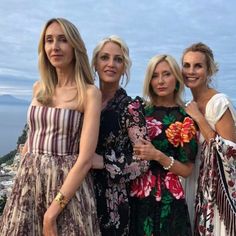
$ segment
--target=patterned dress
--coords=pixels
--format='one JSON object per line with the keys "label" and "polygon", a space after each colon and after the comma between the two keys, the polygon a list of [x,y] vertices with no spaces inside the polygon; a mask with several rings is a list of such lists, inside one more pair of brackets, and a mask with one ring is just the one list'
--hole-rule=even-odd
{"label": "patterned dress", "polygon": [[145,138],[147,134],[144,115],[142,111],[141,101],[138,99],[132,100],[121,87],[116,93],[112,100],[111,99],[101,114],[101,119],[98,146],[97,147],[97,153],[103,156],[105,165],[104,169],[94,171],[94,179],[98,214],[102,236],[117,236],[128,235],[129,230],[130,208],[129,203],[130,181],[138,176],[148,168],[148,163],[145,161],[138,161],[133,159],[133,151],[132,144],[138,141],[140,137]]}
{"label": "patterned dress", "polygon": [[[79,146],[80,136],[83,119],[83,115],[79,112],[75,110],[37,106],[30,106],[28,113],[28,124],[29,128],[28,135],[28,151],[21,161],[11,195],[8,200],[4,212],[0,228],[1,236],[36,236],[43,235],[42,231],[43,225],[43,217],[45,212],[55,197],[62,185],[68,173],[76,161],[79,151]],[[93,190],[93,183],[90,175],[87,175],[75,195],[57,218],[58,235],[75,236],[75,235],[86,236],[100,235],[96,212],[95,198]]]}
{"label": "patterned dress", "polygon": [[[163,169],[163,166],[156,161],[150,161],[150,167],[146,174],[133,181],[131,188],[131,229],[130,236],[187,236],[191,235],[191,228],[187,206],[185,201],[184,192],[179,177],[171,172]],[[172,156],[174,159],[183,163],[194,162],[195,156],[197,152],[197,144],[195,135],[196,131],[193,120],[189,118],[183,109],[179,107],[164,107],[148,106],[145,113],[149,136],[153,145],[168,156]]]}
{"label": "patterned dress", "polygon": [[[195,210],[196,215],[195,220],[195,224],[194,235],[199,236],[205,236],[203,235],[213,236],[217,235],[226,236],[236,235],[236,144],[230,141],[225,139],[218,134],[216,136],[211,142],[207,143],[202,134],[200,136],[200,146],[201,150],[199,158],[200,160],[199,174],[196,197]],[[222,117],[228,108],[234,121],[234,125],[236,128],[236,112],[230,99],[225,94],[219,93],[213,96],[208,102],[206,106],[205,117],[212,129],[216,130],[215,126]],[[190,186],[195,186],[193,181]]]}

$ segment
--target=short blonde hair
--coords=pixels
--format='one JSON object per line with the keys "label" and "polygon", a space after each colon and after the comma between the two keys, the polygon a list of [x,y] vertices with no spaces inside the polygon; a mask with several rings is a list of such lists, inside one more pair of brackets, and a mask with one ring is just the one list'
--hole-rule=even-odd
{"label": "short blonde hair", "polygon": [[124,57],[124,65],[125,69],[126,81],[125,85],[127,85],[130,79],[130,70],[132,63],[131,59],[129,55],[129,49],[127,45],[124,41],[124,40],[120,38],[121,37],[114,35],[110,35],[112,36],[107,37],[100,41],[94,49],[93,52],[91,63],[92,70],[95,76],[96,70],[97,56],[106,43],[111,42],[116,44],[120,47],[123,54],[122,56]]}
{"label": "short blonde hair", "polygon": [[52,18],[46,23],[42,31],[39,43],[38,50],[38,58],[39,70],[41,78],[40,85],[40,89],[36,97],[39,102],[45,105],[50,105],[52,97],[54,93],[55,87],[58,81],[56,70],[54,66],[50,62],[47,57],[44,47],[45,43],[45,34],[47,29],[52,23],[57,22],[61,27],[69,44],[71,45],[74,50],[74,79],[76,83],[78,91],[78,107],[82,107],[86,98],[86,89],[88,84],[94,84],[94,82],[85,45],[76,26],[69,21],[63,18]]}
{"label": "short blonde hair", "polygon": [[177,81],[176,89],[175,89],[174,93],[174,97],[175,101],[178,105],[183,106],[184,102],[183,104],[182,95],[184,90],[184,86],[182,74],[179,66],[175,59],[172,56],[168,55],[157,55],[153,57],[152,57],[148,63],[145,76],[143,92],[144,99],[146,100],[148,105],[154,105],[155,99],[155,98],[159,96],[153,91],[151,84],[152,77],[155,69],[157,65],[161,62],[167,62],[170,67],[171,71],[175,77]]}

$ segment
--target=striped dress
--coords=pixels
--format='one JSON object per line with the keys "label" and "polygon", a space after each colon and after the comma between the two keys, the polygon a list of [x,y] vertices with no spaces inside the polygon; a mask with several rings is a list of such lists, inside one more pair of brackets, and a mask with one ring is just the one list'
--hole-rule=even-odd
{"label": "striped dress", "polygon": [[[80,136],[83,119],[83,114],[75,110],[37,106],[30,106],[28,113],[28,124],[29,128],[28,137],[28,151],[22,159],[15,180],[14,187],[5,207],[0,228],[1,236],[19,236],[23,235],[36,236],[42,235],[43,221],[43,217],[46,210],[52,202],[63,183],[68,173],[76,161],[78,156]],[[75,235],[86,236],[95,236],[100,235],[99,226],[97,221],[96,208],[92,181],[89,173],[77,191],[75,195],[64,209],[57,219],[58,235],[66,235],[71,236]]]}

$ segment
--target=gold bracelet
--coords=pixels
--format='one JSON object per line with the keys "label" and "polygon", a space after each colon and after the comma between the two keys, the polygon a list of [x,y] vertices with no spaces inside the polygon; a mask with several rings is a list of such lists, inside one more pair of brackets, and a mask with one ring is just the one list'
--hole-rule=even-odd
{"label": "gold bracelet", "polygon": [[68,202],[68,198],[67,200],[66,197],[59,191],[54,200],[57,201],[62,209],[65,207]]}

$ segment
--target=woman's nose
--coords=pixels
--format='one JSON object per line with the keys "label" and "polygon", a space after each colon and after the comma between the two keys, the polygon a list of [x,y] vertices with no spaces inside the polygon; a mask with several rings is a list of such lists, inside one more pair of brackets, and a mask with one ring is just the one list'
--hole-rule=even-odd
{"label": "woman's nose", "polygon": [[114,59],[113,58],[109,58],[108,63],[109,66],[113,66],[114,64]]}
{"label": "woman's nose", "polygon": [[54,44],[52,45],[54,50],[58,50],[59,49],[59,45],[57,41],[56,40],[52,43]]}
{"label": "woman's nose", "polygon": [[163,83],[164,81],[164,80],[163,76],[159,76],[158,79],[158,83]]}
{"label": "woman's nose", "polygon": [[187,71],[188,73],[193,74],[195,71],[193,66],[190,66]]}

